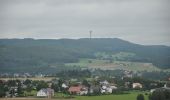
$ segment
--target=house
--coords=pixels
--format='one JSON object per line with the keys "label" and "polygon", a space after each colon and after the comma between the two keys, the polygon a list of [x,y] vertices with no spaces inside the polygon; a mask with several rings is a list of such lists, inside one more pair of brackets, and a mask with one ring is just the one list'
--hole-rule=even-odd
{"label": "house", "polygon": [[101,88],[101,91],[99,92],[104,93],[112,93],[113,88],[111,86],[107,85],[103,85]]}
{"label": "house", "polygon": [[149,91],[152,93],[157,90],[164,90],[162,91],[166,90],[170,91],[170,87],[167,86],[167,84],[164,84],[164,87],[152,89]]}
{"label": "house", "polygon": [[111,84],[106,80],[102,81],[100,83],[101,86],[100,91],[102,93],[112,93],[112,89],[113,90],[118,88],[114,85],[117,85],[113,83]]}
{"label": "house", "polygon": [[123,75],[122,79],[126,77],[131,78],[133,77],[133,72],[128,70],[125,70],[124,73],[124,77]]}
{"label": "house", "polygon": [[110,83],[106,80],[102,81],[99,83],[102,85],[108,85]]}
{"label": "house", "polygon": [[164,83],[164,88],[170,88],[170,83],[166,83],[165,85]]}
{"label": "house", "polygon": [[69,87],[64,83],[62,85],[62,89],[63,88],[65,89]]}
{"label": "house", "polygon": [[111,85],[110,88],[114,89],[118,89],[117,88],[115,85]]}
{"label": "house", "polygon": [[40,97],[48,97],[51,98],[49,97],[54,96],[54,90],[50,88],[44,88],[42,89],[37,92],[37,96]]}
{"label": "house", "polygon": [[170,82],[170,77],[168,79]]}
{"label": "house", "polygon": [[126,87],[124,88],[130,88],[130,84],[131,86],[130,82],[125,82],[124,86]]}
{"label": "house", "polygon": [[81,87],[80,95],[86,95],[88,92],[88,88],[87,87],[83,87],[82,89]]}
{"label": "house", "polygon": [[153,92],[158,90],[158,91],[162,90],[163,91],[167,90],[170,91],[170,88],[168,87],[164,87],[166,86],[159,88],[151,89],[150,92],[153,93]]}
{"label": "house", "polygon": [[100,86],[91,85],[89,91],[89,93],[100,93]]}
{"label": "house", "polygon": [[142,84],[138,83],[133,83],[132,86],[134,89],[137,88],[142,88]]}
{"label": "house", "polygon": [[18,96],[18,87],[16,86],[12,86],[14,87],[9,87],[9,91],[5,94],[9,97],[14,97]]}
{"label": "house", "polygon": [[71,86],[68,90],[70,94],[84,95],[85,95],[89,92],[88,91],[87,87],[80,85],[78,86]]}

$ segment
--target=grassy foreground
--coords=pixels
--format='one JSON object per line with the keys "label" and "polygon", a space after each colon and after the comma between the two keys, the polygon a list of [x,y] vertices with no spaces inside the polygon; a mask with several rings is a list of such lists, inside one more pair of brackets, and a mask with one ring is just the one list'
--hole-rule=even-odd
{"label": "grassy foreground", "polygon": [[[137,95],[140,94],[144,94],[144,92],[131,92],[127,94],[112,95],[108,95],[94,96],[77,96],[74,98],[69,99],[67,98],[68,99],[60,98],[55,98],[51,99],[45,98],[0,98],[0,100],[136,100]],[[145,100],[148,100],[148,96],[147,95],[143,95],[145,96]]]}
{"label": "grassy foreground", "polygon": [[[109,95],[95,96],[80,96],[76,97],[76,100],[136,100],[136,98],[139,93],[129,93],[131,94],[127,94],[113,95]],[[148,98],[145,94],[145,100],[148,100]]]}

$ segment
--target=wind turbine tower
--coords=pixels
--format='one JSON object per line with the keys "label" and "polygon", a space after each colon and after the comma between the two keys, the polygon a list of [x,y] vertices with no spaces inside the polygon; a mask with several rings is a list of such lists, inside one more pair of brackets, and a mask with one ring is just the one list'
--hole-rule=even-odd
{"label": "wind turbine tower", "polygon": [[92,37],[92,30],[89,31],[90,35],[90,40]]}

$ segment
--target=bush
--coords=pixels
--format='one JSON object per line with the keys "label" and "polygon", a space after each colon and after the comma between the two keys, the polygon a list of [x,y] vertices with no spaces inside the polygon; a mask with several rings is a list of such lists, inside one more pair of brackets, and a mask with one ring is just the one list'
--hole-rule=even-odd
{"label": "bush", "polygon": [[145,93],[145,95],[148,95],[148,93]]}
{"label": "bush", "polygon": [[138,94],[137,99],[138,100],[144,100],[144,95],[142,94]]}

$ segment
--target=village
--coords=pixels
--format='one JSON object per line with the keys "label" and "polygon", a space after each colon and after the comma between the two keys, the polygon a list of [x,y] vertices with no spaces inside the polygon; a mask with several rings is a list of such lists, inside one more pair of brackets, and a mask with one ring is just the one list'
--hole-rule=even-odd
{"label": "village", "polygon": [[[168,81],[161,81],[147,80],[140,77],[134,77],[133,73],[130,71],[125,70],[123,76],[121,77],[104,77],[98,76],[82,78],[71,78],[71,76],[70,75],[70,79],[55,77],[48,76],[41,74],[35,75],[35,76],[28,74],[24,74],[23,79],[20,77],[23,75],[15,74],[14,73],[15,78],[7,78],[1,78],[0,81],[0,97],[7,98],[27,97],[42,98],[54,98],[59,97],[59,93],[61,98],[72,98],[75,96],[91,96],[106,95],[119,94],[123,94],[130,91],[143,91],[147,93],[152,93],[157,90],[159,89],[164,90],[170,90],[170,85]],[[41,80],[44,79],[46,80]]]}

